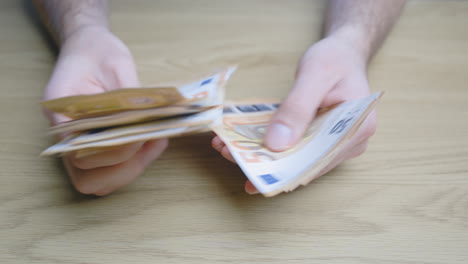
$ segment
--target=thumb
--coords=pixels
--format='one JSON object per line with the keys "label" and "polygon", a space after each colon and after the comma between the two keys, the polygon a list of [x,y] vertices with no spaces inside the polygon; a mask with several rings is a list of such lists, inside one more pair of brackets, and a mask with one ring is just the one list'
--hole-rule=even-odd
{"label": "thumb", "polygon": [[330,89],[337,82],[331,78],[326,78],[326,74],[322,74],[318,71],[300,70],[294,87],[272,118],[268,127],[265,139],[265,143],[266,147],[273,151],[283,151],[295,145],[303,135],[308,126],[314,117],[323,99]]}

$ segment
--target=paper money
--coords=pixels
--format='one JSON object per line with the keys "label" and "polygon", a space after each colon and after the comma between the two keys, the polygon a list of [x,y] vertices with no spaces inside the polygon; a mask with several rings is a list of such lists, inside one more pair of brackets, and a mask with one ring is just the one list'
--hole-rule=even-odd
{"label": "paper money", "polygon": [[276,195],[282,192],[289,192],[301,185],[305,185],[315,178],[321,170],[325,168],[343,148],[351,137],[374,107],[382,93],[377,93],[366,98],[349,101],[321,111],[310,125],[302,140],[292,149],[282,152],[272,152],[265,148],[263,140],[268,123],[276,108],[276,104],[256,104],[240,106],[227,106],[224,112],[223,123],[212,128],[228,147],[232,155],[243,171],[259,192],[268,197]]}
{"label": "paper money", "polygon": [[201,112],[216,106],[208,106],[204,107],[198,106],[168,106],[166,107],[145,109],[120,112],[112,114],[101,116],[78,119],[58,124],[50,128],[49,133],[54,134],[65,133],[77,131],[82,131],[92,129],[103,128],[130,124],[147,122],[153,120],[157,120],[165,118]]}
{"label": "paper money", "polygon": [[54,155],[79,150],[103,148],[121,145],[138,141],[178,136],[193,133],[210,130],[209,127],[215,120],[219,121],[222,115],[222,106],[224,99],[224,86],[237,67],[231,67],[188,84],[175,86],[171,88],[146,88],[128,89],[93,95],[66,97],[42,103],[50,110],[76,119],[56,125],[49,130],[51,134],[63,133],[72,133],[65,139],[43,151],[40,155]]}
{"label": "paper money", "polygon": [[61,154],[74,151],[79,155],[87,155],[117,146],[139,141],[188,135],[212,130],[225,142],[235,160],[260,193],[268,197],[293,190],[301,185],[305,185],[315,178],[343,149],[381,97],[381,92],[362,99],[348,101],[319,111],[305,133],[301,141],[292,149],[282,152],[272,152],[265,147],[263,141],[270,119],[279,106],[279,100],[253,100],[238,102],[224,102],[224,86],[236,68],[232,67],[185,85],[165,86],[161,88],[148,88],[128,89],[96,95],[78,96],[53,100],[43,103],[48,109],[75,118],[71,121],[59,124],[51,128],[50,133],[72,133],[63,140],[45,150],[41,155]]}
{"label": "paper money", "polygon": [[70,136],[45,150],[41,155],[52,155],[90,148],[103,147],[108,147],[122,145],[134,142],[144,141],[152,139],[167,138],[200,132],[209,131],[211,124],[221,117],[222,111],[220,107],[198,113],[182,117],[126,126],[114,127],[101,130],[92,130],[87,132],[79,133]]}
{"label": "paper money", "polygon": [[132,110],[158,108],[171,105],[174,106],[197,106],[204,107],[222,103],[224,98],[224,89],[217,89],[224,86],[230,75],[235,70],[235,66],[188,84],[170,87],[136,88],[132,88],[120,89],[98,94],[70,96],[42,102],[43,107],[53,112],[64,115],[73,119],[80,119],[84,118],[108,115],[114,113]]}
{"label": "paper money", "polygon": [[41,104],[46,108],[56,113],[62,114],[71,118],[82,118],[108,114],[128,110],[141,109],[164,106],[176,103],[185,99],[176,87],[159,87],[157,88],[129,88],[116,90],[98,94],[73,96],[61,98],[44,102]]}
{"label": "paper money", "polygon": [[48,148],[40,154],[43,156],[51,155],[93,148],[93,149],[111,147],[124,145],[130,143],[150,140],[162,138],[168,138],[186,135],[196,133],[207,132],[210,128],[206,125],[201,124],[201,125],[186,126],[166,129],[158,130],[150,132],[139,134],[132,134],[121,137],[112,138],[104,140],[85,143],[75,145],[71,141],[75,138],[66,139]]}

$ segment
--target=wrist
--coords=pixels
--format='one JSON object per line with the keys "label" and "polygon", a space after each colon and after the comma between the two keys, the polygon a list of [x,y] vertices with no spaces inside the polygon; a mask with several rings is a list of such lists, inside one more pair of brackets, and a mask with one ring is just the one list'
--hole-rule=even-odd
{"label": "wrist", "polygon": [[70,33],[67,37],[63,39],[60,50],[60,54],[86,53],[104,45],[108,45],[107,39],[111,39],[107,36],[113,36],[112,32],[108,28],[97,25],[83,25],[70,32]]}
{"label": "wrist", "polygon": [[60,45],[63,46],[63,45],[71,40],[75,39],[81,35],[87,34],[89,32],[104,33],[108,33],[110,32],[108,27],[107,24],[97,23],[86,22],[83,22],[79,23],[75,23],[68,25],[64,25],[64,26],[59,35],[60,41]]}
{"label": "wrist", "polygon": [[55,16],[54,24],[58,27],[59,31],[59,39],[61,43],[63,43],[72,36],[86,29],[90,28],[104,30],[109,31],[108,19],[107,10],[107,5],[106,1],[94,0],[85,5],[83,4],[79,6],[75,7],[70,6],[68,10],[63,12],[65,13],[60,17]]}
{"label": "wrist", "polygon": [[344,26],[326,34],[326,38],[331,38],[347,46],[361,59],[363,63],[367,66],[372,54],[371,45],[366,35],[364,30],[359,29],[358,27],[348,26]]}
{"label": "wrist", "polygon": [[72,56],[77,56],[83,59],[95,62],[101,60],[124,58],[124,60],[133,60],[130,51],[126,45],[107,28],[93,25],[91,26],[84,26],[78,29],[63,42],[60,51],[60,58],[64,58]]}
{"label": "wrist", "polygon": [[84,1],[76,0],[33,0],[34,3],[45,25],[58,45],[60,46],[71,36],[84,27],[97,27],[108,28],[107,13],[108,13],[107,0],[88,0]]}

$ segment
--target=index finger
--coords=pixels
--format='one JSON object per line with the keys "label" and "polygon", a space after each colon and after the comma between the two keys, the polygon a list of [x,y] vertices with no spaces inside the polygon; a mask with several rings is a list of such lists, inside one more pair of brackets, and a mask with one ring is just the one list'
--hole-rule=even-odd
{"label": "index finger", "polygon": [[77,152],[69,154],[65,156],[75,167],[82,169],[91,169],[95,168],[115,165],[123,162],[129,159],[137,153],[140,149],[143,146],[144,142],[138,142],[134,143],[99,150],[99,149],[95,152]]}

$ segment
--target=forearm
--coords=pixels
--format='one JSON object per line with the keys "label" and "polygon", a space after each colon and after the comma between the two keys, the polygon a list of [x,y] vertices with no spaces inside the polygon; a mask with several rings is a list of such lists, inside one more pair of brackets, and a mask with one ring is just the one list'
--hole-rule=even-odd
{"label": "forearm", "polygon": [[107,0],[33,0],[33,1],[37,8],[44,23],[45,24],[55,40],[59,45],[65,41],[69,36],[83,28],[90,26],[108,28],[107,7]]}
{"label": "forearm", "polygon": [[358,49],[362,54],[366,62],[369,61],[382,44],[385,38],[397,20],[407,0],[329,0],[326,23],[325,24],[325,36],[329,36],[333,34],[338,35],[348,41]]}

